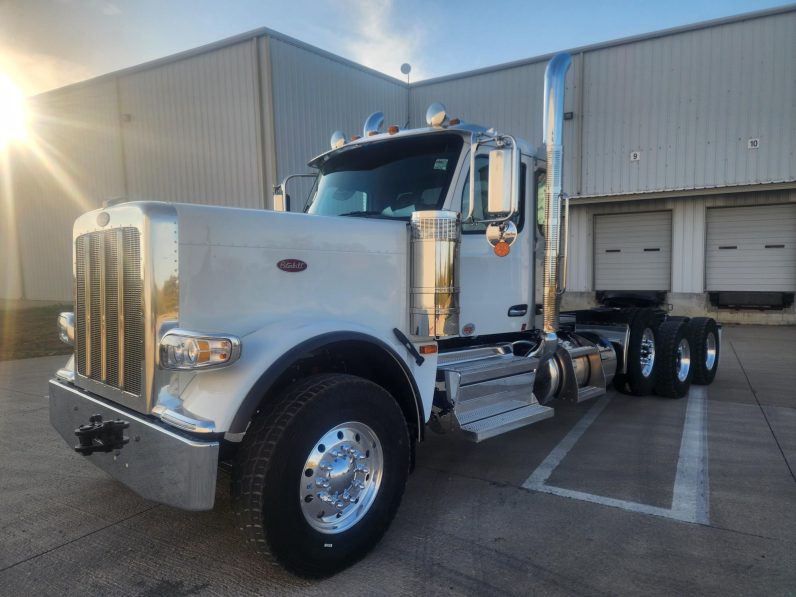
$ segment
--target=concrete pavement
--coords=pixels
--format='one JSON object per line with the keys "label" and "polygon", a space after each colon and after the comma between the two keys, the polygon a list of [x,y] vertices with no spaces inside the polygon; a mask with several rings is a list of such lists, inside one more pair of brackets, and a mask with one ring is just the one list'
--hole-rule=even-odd
{"label": "concrete pavement", "polygon": [[428,431],[397,518],[381,544],[359,564],[330,579],[314,582],[300,580],[254,556],[237,532],[229,505],[227,476],[222,475],[213,512],[188,513],[142,500],[71,451],[49,425],[45,381],[66,359],[57,357],[0,363],[0,593],[52,595],[90,594],[115,595],[345,594],[349,595],[458,594],[793,594],[796,590],[796,359],[796,327],[725,327],[720,369],[715,383],[706,390],[707,415],[701,430],[706,440],[705,466],[694,473],[705,482],[708,524],[687,523],[628,509],[621,504],[640,504],[659,509],[670,508],[682,467],[693,466],[682,450],[689,401],[609,394],[604,407],[566,452],[546,482],[585,500],[525,489],[521,486],[597,404],[564,405],[552,419],[478,445]]}

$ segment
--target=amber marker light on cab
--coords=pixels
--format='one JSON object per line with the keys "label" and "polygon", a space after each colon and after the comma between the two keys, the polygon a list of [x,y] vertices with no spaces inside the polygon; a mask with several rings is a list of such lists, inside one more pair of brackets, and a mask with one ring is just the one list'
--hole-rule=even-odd
{"label": "amber marker light on cab", "polygon": [[510,245],[504,241],[499,241],[494,247],[494,251],[497,256],[502,257],[507,256],[510,252]]}

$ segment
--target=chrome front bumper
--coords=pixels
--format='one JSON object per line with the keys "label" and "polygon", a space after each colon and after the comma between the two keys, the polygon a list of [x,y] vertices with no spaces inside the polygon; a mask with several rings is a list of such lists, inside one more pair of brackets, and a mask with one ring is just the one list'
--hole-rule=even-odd
{"label": "chrome front bumper", "polygon": [[219,447],[218,441],[201,441],[179,435],[150,420],[122,409],[107,401],[88,394],[62,381],[54,379],[49,382],[50,390],[50,422],[72,448],[79,442],[74,431],[81,425],[87,424],[91,416],[100,415],[105,420],[122,419],[130,425],[123,431],[130,441],[117,450],[110,452],[95,452],[84,457],[144,498],[186,510],[210,510],[214,505]]}

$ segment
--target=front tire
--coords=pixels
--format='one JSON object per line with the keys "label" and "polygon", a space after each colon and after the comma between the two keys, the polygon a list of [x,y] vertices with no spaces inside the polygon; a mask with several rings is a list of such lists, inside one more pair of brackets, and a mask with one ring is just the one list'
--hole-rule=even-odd
{"label": "front tire", "polygon": [[325,374],[307,378],[288,389],[279,401],[253,422],[243,441],[233,482],[236,510],[244,533],[260,553],[273,557],[292,572],[305,577],[324,577],[340,571],[363,557],[381,538],[397,511],[409,472],[410,442],[407,425],[399,406],[389,393],[373,382],[349,375]]}

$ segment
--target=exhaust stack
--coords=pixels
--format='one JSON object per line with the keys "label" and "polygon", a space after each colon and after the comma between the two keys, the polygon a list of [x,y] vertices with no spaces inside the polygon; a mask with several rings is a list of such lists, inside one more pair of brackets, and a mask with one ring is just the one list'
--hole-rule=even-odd
{"label": "exhaust stack", "polygon": [[566,282],[560,282],[558,269],[559,265],[562,216],[561,212],[562,194],[564,93],[566,73],[571,63],[571,56],[567,53],[559,53],[552,58],[546,68],[544,94],[544,121],[543,126],[547,157],[547,182],[545,198],[545,248],[543,282],[543,331],[545,335],[555,334],[559,326],[559,304],[560,292]]}

